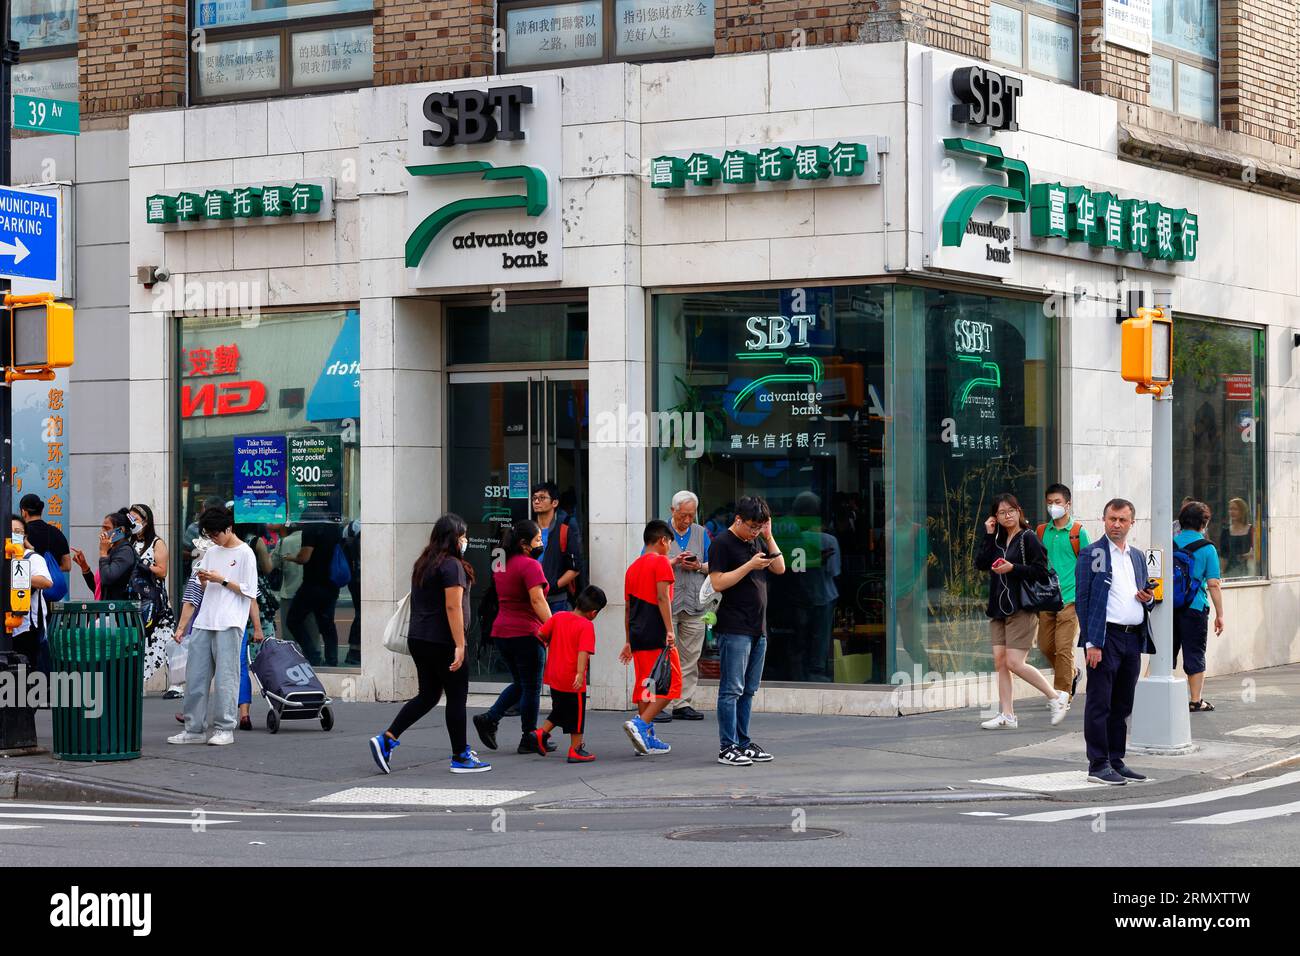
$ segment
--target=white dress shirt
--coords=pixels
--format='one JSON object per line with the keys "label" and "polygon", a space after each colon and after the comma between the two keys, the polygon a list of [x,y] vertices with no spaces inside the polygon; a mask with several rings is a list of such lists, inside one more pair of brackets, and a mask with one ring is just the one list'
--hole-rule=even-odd
{"label": "white dress shirt", "polygon": [[1123,625],[1141,625],[1144,619],[1144,608],[1135,595],[1139,589],[1131,556],[1131,548],[1121,549],[1108,539],[1112,569],[1112,579],[1107,599],[1106,622]]}

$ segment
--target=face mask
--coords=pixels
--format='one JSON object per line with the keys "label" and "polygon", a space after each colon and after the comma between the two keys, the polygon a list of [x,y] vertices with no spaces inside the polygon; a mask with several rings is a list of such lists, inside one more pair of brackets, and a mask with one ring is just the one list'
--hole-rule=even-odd
{"label": "face mask", "polygon": [[459,550],[462,555],[466,552],[468,544],[467,539],[461,539],[459,542]]}
{"label": "face mask", "polygon": [[138,519],[132,519],[130,526],[131,533],[138,535],[144,530],[144,523]]}
{"label": "face mask", "polygon": [[1067,511],[1065,506],[1057,504],[1053,504],[1048,507],[1049,514],[1053,520],[1058,520],[1066,515]]}
{"label": "face mask", "polygon": [[538,547],[530,551],[530,556],[536,559],[540,559],[543,553],[544,548]]}

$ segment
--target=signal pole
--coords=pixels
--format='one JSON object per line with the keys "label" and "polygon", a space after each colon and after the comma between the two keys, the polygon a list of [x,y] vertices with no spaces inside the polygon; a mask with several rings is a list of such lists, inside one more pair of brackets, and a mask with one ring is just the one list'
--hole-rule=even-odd
{"label": "signal pole", "polygon": [[[11,186],[12,94],[12,67],[18,60],[18,44],[10,38],[11,1],[3,0],[3,43],[0,47],[0,185]],[[3,516],[14,512],[12,452],[12,386],[6,379],[0,382],[0,499],[3,503]],[[6,313],[0,327],[0,372],[12,367],[12,330]],[[3,612],[8,612],[10,605],[10,562],[1,559],[0,586],[4,604]],[[0,628],[0,655],[13,651],[12,639],[7,628]],[[0,296],[11,289],[10,279],[0,277]],[[2,538],[7,540],[10,536],[7,526]]]}

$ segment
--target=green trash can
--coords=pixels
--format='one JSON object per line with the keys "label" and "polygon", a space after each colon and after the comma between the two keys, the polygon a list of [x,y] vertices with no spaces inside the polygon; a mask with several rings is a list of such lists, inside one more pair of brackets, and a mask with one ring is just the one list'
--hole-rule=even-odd
{"label": "green trash can", "polygon": [[51,665],[51,684],[62,681],[62,691],[52,703],[53,753],[59,759],[78,761],[109,761],[133,759],[141,756],[143,692],[144,628],[137,601],[112,601],[108,602],[62,602],[52,605],[48,635]]}

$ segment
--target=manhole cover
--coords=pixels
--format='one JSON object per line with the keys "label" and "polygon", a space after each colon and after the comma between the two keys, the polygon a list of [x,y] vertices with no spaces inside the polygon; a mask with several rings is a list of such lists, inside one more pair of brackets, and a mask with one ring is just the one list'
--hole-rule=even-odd
{"label": "manhole cover", "polygon": [[787,842],[826,839],[841,836],[843,832],[828,828],[808,828],[801,830],[788,826],[719,826],[685,828],[672,831],[667,834],[668,839],[692,842],[719,843],[774,842]]}

